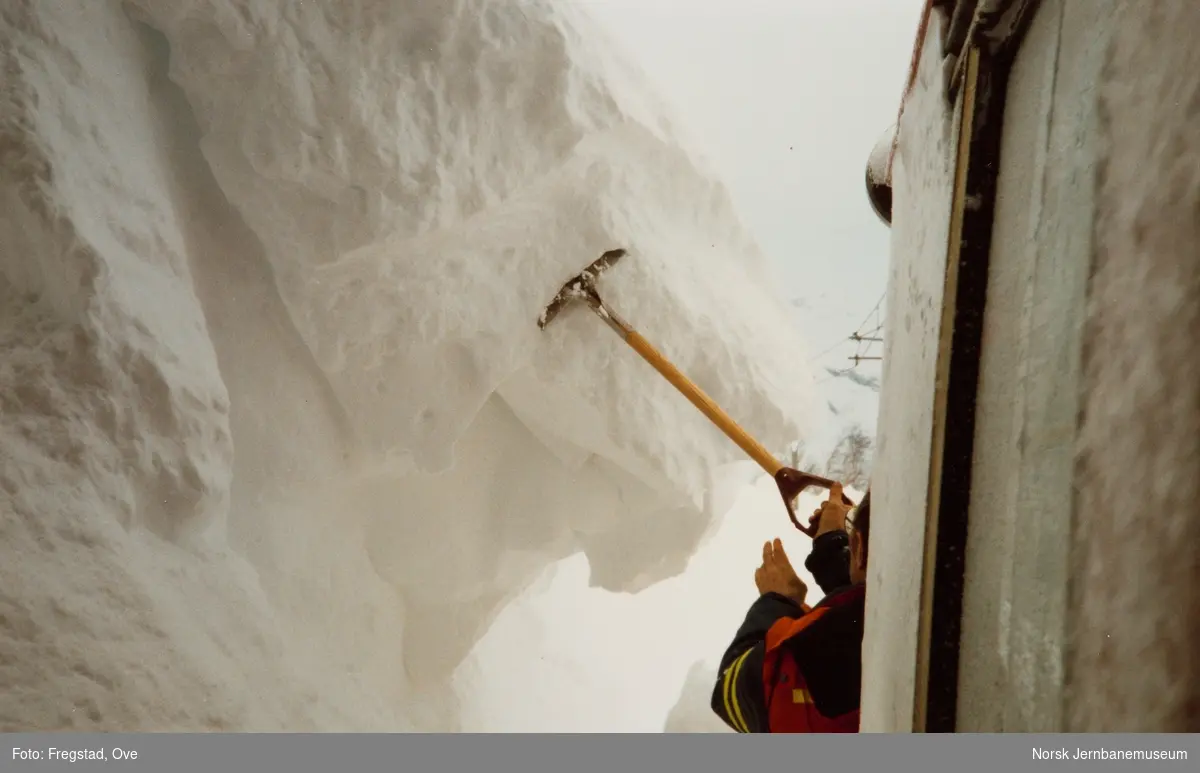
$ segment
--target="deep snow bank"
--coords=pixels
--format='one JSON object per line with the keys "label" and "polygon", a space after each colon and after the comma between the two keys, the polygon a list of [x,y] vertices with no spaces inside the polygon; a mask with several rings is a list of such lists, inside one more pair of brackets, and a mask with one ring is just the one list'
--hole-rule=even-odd
{"label": "deep snow bank", "polygon": [[721,720],[711,708],[711,699],[713,688],[717,675],[714,667],[702,661],[694,664],[687,673],[679,699],[668,715],[663,729],[664,733],[734,733],[732,729]]}
{"label": "deep snow bank", "polygon": [[[822,597],[820,589],[802,565],[812,541],[790,526],[772,479],[760,474],[748,484],[745,474],[754,470],[752,461],[728,467],[716,481],[714,509],[725,513],[711,537],[696,551],[685,571],[633,596],[587,586],[587,563],[581,555],[556,563],[502,611],[456,674],[456,683],[471,686],[471,704],[463,710],[463,729],[473,732],[663,732],[676,732],[681,720],[691,727],[711,727],[706,718],[719,722],[709,707],[713,675],[722,655],[758,594],[753,577],[765,541],[778,536],[808,587],[810,604]],[[812,512],[823,497],[806,493],[797,501],[798,512]],[[537,657],[513,658],[513,653],[537,653]],[[856,500],[862,492],[847,490]]]}
{"label": "deep snow bank", "polygon": [[552,560],[584,550],[596,584],[632,590],[680,569],[708,525],[703,494],[714,470],[739,452],[593,317],[569,313],[543,334],[533,321],[559,285],[602,250],[626,245],[634,254],[602,281],[610,300],[765,443],[780,449],[797,436],[808,393],[803,351],[771,296],[764,261],[738,221],[725,191],[678,145],[652,98],[575,11],[548,3],[420,2],[15,2],[0,13],[0,420],[0,708],[0,729],[453,729],[458,721],[448,677],[500,608]]}

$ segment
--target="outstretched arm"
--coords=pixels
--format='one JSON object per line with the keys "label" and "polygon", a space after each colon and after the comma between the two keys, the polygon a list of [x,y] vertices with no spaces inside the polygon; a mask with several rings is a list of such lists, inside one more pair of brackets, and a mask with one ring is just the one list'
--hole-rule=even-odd
{"label": "outstretched arm", "polygon": [[817,582],[822,591],[826,594],[850,584],[850,560],[849,537],[844,528],[819,535],[813,540],[811,552],[805,561],[805,566]]}
{"label": "outstretched arm", "polygon": [[829,497],[814,514],[811,520],[816,522],[817,527],[810,554],[804,564],[825,594],[850,584],[850,551],[848,534],[845,528],[846,517],[850,509],[843,496],[841,484],[835,484],[831,487]]}
{"label": "outstretched arm", "polygon": [[792,567],[780,540],[764,543],[761,566],[755,571],[755,583],[761,595],[751,606],[743,623],[721,660],[719,675],[713,692],[711,704],[715,713],[734,730],[745,733],[769,732],[766,701],[763,692],[763,662],[767,632],[780,619],[801,617],[809,611],[803,602],[807,589]]}

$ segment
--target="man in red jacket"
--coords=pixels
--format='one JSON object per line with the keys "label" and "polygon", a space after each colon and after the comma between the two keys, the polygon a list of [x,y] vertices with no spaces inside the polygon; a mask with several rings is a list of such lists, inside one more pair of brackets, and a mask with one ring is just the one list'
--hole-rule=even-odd
{"label": "man in red jacket", "polygon": [[752,604],[740,629],[722,659],[711,705],[716,714],[735,731],[746,733],[818,733],[858,731],[861,681],[861,647],[865,609],[865,580],[870,513],[870,491],[853,511],[842,503],[841,486],[834,486],[827,501],[813,515],[819,526],[805,565],[826,595],[814,608],[805,603],[807,588],[794,571],[779,539],[764,544],[763,561],[754,577],[761,596]]}

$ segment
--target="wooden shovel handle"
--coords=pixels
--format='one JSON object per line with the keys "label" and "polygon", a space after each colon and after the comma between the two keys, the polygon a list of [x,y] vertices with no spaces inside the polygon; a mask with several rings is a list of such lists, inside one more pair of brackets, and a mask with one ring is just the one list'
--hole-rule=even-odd
{"label": "wooden shovel handle", "polygon": [[[790,519],[798,530],[810,537],[815,536],[816,526],[806,527],[797,516],[794,509],[794,501],[801,492],[811,486],[830,489],[834,483],[831,479],[802,472],[786,467],[743,429],[702,390],[671,363],[646,339],[634,330],[627,328],[622,328],[626,342],[686,397],[708,418],[776,480]],[[843,494],[843,501],[849,505],[854,505],[852,501]]]}
{"label": "wooden shovel handle", "polygon": [[772,454],[745,431],[702,390],[669,361],[638,332],[630,330],[625,341],[685,396],[694,405],[769,474],[773,476],[784,466]]}
{"label": "wooden shovel handle", "polygon": [[[795,512],[794,501],[804,490],[810,487],[815,487],[831,490],[836,481],[827,478],[785,467],[780,469],[774,477],[784,502],[790,519],[796,528],[811,538],[815,538],[819,523],[814,523],[807,527],[803,525]],[[852,507],[856,503],[842,492],[841,499],[844,504]]]}

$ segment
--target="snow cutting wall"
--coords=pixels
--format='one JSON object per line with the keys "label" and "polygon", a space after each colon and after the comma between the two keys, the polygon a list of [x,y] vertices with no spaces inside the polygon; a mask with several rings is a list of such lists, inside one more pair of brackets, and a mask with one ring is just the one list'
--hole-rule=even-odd
{"label": "snow cutting wall", "polygon": [[773,294],[764,259],[739,221],[726,191],[676,139],[654,96],[573,7],[552,3],[346,0],[336,3],[15,0],[0,14],[0,154],[0,724],[0,730],[367,730],[456,728],[458,711],[448,678],[503,605],[551,561],[585,551],[595,585],[632,591],[680,570],[711,522],[704,495],[714,470],[741,453],[590,314],[566,313],[544,334],[534,320],[562,282],[607,248],[626,246],[632,253],[600,283],[612,303],[768,446],[782,449],[803,432],[810,383],[803,350]]}
{"label": "snow cutting wall", "polygon": [[693,664],[687,673],[679,699],[668,715],[663,732],[668,733],[734,733],[733,729],[724,723],[711,708],[713,688],[719,677],[718,669],[702,661]]}

